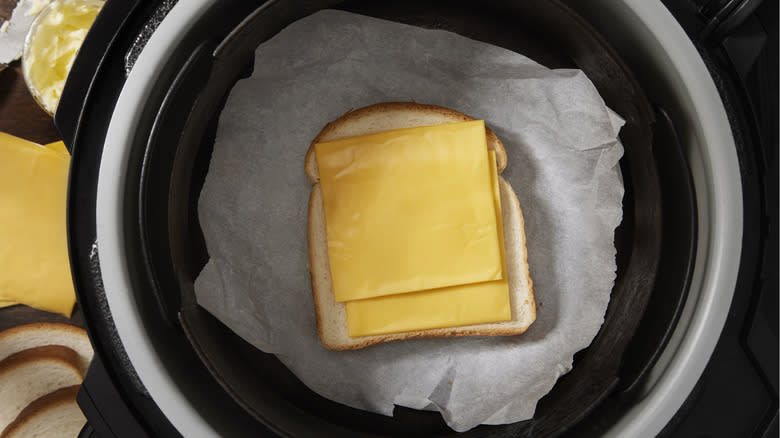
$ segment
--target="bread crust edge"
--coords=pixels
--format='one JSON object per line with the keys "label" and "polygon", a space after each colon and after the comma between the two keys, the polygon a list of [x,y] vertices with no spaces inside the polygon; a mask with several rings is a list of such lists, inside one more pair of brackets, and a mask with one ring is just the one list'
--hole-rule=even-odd
{"label": "bread crust edge", "polygon": [[0,362],[0,375],[24,366],[29,363],[38,360],[48,360],[62,363],[71,368],[83,377],[83,373],[79,366],[79,354],[71,348],[59,345],[47,345],[45,346],[35,347],[27,349],[11,354]]}

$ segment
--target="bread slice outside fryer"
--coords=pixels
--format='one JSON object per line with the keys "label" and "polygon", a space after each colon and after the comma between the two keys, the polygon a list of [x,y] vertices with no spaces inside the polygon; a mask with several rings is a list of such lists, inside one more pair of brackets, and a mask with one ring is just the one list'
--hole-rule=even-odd
{"label": "bread slice outside fryer", "polygon": [[26,349],[9,356],[0,362],[0,430],[5,429],[19,414],[26,406],[35,400],[55,390],[66,387],[81,384],[83,376],[79,368],[79,358],[77,353],[71,349],[63,346],[50,345]]}
{"label": "bread slice outside fryer", "polygon": [[35,400],[22,410],[15,420],[8,425],[0,434],[0,438],[47,438],[76,437],[87,421],[77,403],[76,399],[80,385],[73,385],[53,391]]}
{"label": "bread slice outside fryer", "polygon": [[67,347],[75,351],[78,355],[78,366],[82,374],[85,374],[94,354],[88,335],[85,330],[80,327],[71,324],[50,322],[34,322],[13,327],[0,332],[0,361],[15,353],[31,348],[49,345],[59,345]]}
{"label": "bread slice outside fryer", "polygon": [[[411,331],[399,333],[354,337],[348,335],[346,304],[335,301],[328,256],[324,209],[314,146],[316,143],[397,129],[469,121],[474,119],[462,113],[446,108],[409,102],[389,102],[376,104],[349,112],[327,124],[311,143],[305,158],[305,173],[313,185],[309,200],[308,233],[308,250],[310,274],[319,336],[324,347],[333,350],[353,350],[384,342],[420,338],[443,337],[516,335],[525,332],[536,317],[536,306],[528,262],[523,216],[519,201],[510,184],[499,176],[499,186],[504,233],[511,312],[510,321]],[[495,151],[498,173],[502,172],[507,164],[507,156],[502,143],[493,132],[486,128],[488,149]]]}

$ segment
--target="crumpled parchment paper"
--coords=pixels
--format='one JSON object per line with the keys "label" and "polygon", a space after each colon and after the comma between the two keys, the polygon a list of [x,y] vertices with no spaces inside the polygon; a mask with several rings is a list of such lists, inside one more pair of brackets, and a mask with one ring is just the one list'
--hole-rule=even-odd
{"label": "crumpled parchment paper", "polygon": [[[199,202],[199,214],[210,258],[195,284],[198,302],[243,338],[264,351],[273,353],[312,390],[330,399],[357,408],[392,416],[393,405],[438,410],[451,428],[462,432],[482,423],[503,424],[532,418],[537,402],[571,366],[573,354],[589,345],[601,325],[616,275],[614,231],[621,220],[623,188],[618,162],[624,152],[617,136],[623,120],[608,109],[589,79],[579,70],[550,70],[519,54],[444,31],[419,28],[338,11],[322,11],[294,23],[257,49],[253,75],[235,85],[220,118],[213,156]],[[384,344],[355,351],[337,352],[324,349],[318,339],[307,261],[307,204],[310,186],[303,172],[304,156],[310,142],[325,124],[348,110],[379,102],[410,100],[449,107],[486,121],[505,145],[510,162],[503,175],[515,189],[525,216],[529,262],[538,305],[537,320],[524,335],[505,337],[414,340]]]}

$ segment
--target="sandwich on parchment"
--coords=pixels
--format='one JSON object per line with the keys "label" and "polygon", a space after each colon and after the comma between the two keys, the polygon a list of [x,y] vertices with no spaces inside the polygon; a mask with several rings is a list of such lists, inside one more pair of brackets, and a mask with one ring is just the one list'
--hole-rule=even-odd
{"label": "sandwich on parchment", "polygon": [[[354,110],[327,124],[311,143],[305,158],[305,172],[313,186],[310,194],[308,229],[309,264],[319,336],[324,347],[334,350],[358,349],[382,342],[429,337],[516,335],[524,332],[536,318],[536,308],[527,258],[523,217],[519,202],[511,186],[499,175],[507,165],[507,156],[501,141],[484,123],[454,110],[436,106],[402,102],[377,104]],[[452,146],[462,140],[469,144]]]}

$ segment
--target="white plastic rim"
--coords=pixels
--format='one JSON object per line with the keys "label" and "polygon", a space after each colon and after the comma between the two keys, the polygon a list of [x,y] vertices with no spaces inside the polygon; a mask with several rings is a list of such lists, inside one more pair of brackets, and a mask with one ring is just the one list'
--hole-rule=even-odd
{"label": "white plastic rim", "polygon": [[655,437],[676,413],[695,386],[710,358],[724,326],[735,290],[741,251],[743,227],[743,209],[741,179],[735,145],[725,109],[705,64],[684,31],[661,2],[642,0],[625,0],[621,2],[602,1],[597,7],[612,7],[609,20],[613,25],[619,16],[621,28],[629,29],[642,39],[641,51],[668,79],[685,112],[688,137],[681,138],[687,152],[697,197],[698,219],[697,255],[689,295],[679,322],[667,347],[653,370],[642,397],[605,435],[612,437]]}
{"label": "white plastic rim", "polygon": [[207,437],[220,435],[198,413],[174,382],[157,355],[150,340],[155,335],[147,332],[142,322],[132,289],[126,262],[123,234],[122,204],[129,153],[141,114],[146,109],[151,87],[156,81],[171,52],[177,47],[186,31],[196,23],[214,0],[187,0],[178,2],[160,24],[137,59],[120,94],[107,132],[98,176],[96,226],[97,241],[101,273],[107,300],[121,342],[139,378],[163,414],[184,437]]}
{"label": "white plastic rim", "polygon": [[[655,47],[656,61],[663,63],[665,73],[674,76],[696,137],[690,159],[697,192],[699,215],[699,240],[696,264],[690,297],[673,339],[653,373],[653,382],[642,398],[607,432],[607,436],[654,437],[677,411],[699,378],[713,350],[724,325],[736,284],[742,235],[742,195],[736,151],[726,114],[715,87],[703,62],[684,32],[660,2],[642,0],[602,1],[600,7],[618,8],[631,22],[631,30],[641,33],[648,47]],[[127,157],[151,88],[171,52],[175,50],[183,35],[215,0],[188,0],[178,2],[156,30],[137,60],[121,92],[107,132],[98,179],[96,225],[101,272],[107,300],[121,341],[138,376],[164,415],[183,436],[218,436],[217,432],[202,418],[176,385],[156,354],[150,340],[153,335],[144,327],[131,288],[130,276],[126,264],[122,213]]]}

